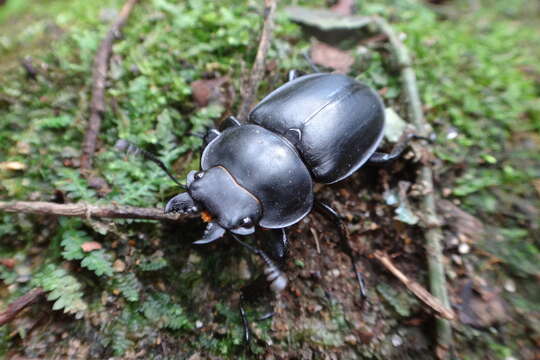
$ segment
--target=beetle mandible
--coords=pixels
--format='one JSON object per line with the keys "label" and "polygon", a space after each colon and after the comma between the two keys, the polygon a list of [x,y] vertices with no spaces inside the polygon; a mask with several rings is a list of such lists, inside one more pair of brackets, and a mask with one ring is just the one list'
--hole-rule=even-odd
{"label": "beetle mandible", "polygon": [[[383,163],[395,159],[402,153],[412,136],[406,137],[388,154],[376,152],[383,136],[385,111],[383,102],[377,93],[365,84],[345,75],[329,73],[317,73],[300,76],[296,71],[290,71],[289,81],[266,96],[249,114],[247,123],[243,124],[233,117],[227,118],[219,129],[210,129],[204,137],[200,171],[192,171],[187,175],[185,191],[169,200],[164,211],[168,213],[200,213],[208,224],[203,237],[195,244],[206,244],[217,240],[227,232],[238,242],[263,259],[265,279],[273,291],[278,292],[286,288],[287,278],[280,269],[287,252],[288,237],[284,229],[302,220],[315,206],[339,224],[342,219],[332,208],[314,199],[313,183],[331,184],[345,179],[366,163]],[[252,235],[258,227],[272,230],[271,244],[266,244],[270,251],[266,252],[244,242],[237,235]],[[248,342],[249,333],[242,305],[241,312]],[[364,297],[363,282],[351,259]],[[347,241],[340,233],[342,241]]]}

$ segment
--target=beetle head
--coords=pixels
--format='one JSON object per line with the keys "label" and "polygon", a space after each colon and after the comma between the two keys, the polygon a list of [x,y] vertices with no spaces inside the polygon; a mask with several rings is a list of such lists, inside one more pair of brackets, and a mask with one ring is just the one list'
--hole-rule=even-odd
{"label": "beetle head", "polygon": [[259,200],[245,188],[238,184],[229,172],[223,166],[216,166],[204,171],[193,171],[188,174],[187,181],[188,192],[182,193],[172,198],[167,204],[165,209],[165,213],[174,212],[187,213],[202,212],[202,219],[209,222],[203,238],[195,243],[209,243],[221,237],[227,230],[240,235],[252,234],[255,230],[255,226],[263,213]]}

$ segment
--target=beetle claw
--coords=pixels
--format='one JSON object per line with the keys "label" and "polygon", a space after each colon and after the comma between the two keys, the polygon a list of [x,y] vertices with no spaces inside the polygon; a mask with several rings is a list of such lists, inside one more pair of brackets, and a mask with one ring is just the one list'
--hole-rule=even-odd
{"label": "beetle claw", "polygon": [[222,237],[225,233],[225,229],[215,222],[210,222],[205,230],[203,238],[200,240],[193,242],[193,244],[206,244],[214,241]]}

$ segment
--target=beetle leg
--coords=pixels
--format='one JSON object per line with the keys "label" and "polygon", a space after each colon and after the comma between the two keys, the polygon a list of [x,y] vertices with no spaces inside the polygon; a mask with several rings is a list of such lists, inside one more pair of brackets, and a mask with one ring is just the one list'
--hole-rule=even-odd
{"label": "beetle leg", "polygon": [[[266,265],[263,274],[242,289],[242,294],[240,298],[239,310],[244,329],[244,339],[247,344],[251,339],[251,333],[248,321],[244,307],[244,303],[255,299],[262,294],[266,293],[269,287],[275,293],[281,292],[287,286],[287,279],[284,273],[280,270],[279,266],[282,265],[287,255],[288,238],[284,229],[264,231],[271,236],[271,240],[264,243],[272,246],[268,253],[249,244],[243,241],[235,234],[231,234],[236,241],[253,253],[261,257]],[[257,320],[264,320],[273,316],[275,312],[271,311]]]}
{"label": "beetle leg", "polygon": [[234,116],[230,115],[232,116],[229,116],[222,121],[219,127],[220,130],[222,131],[230,127],[241,126],[241,122]]}
{"label": "beetle leg", "polygon": [[270,258],[276,262],[280,267],[284,265],[284,262],[288,254],[288,247],[289,243],[288,236],[284,227],[280,229],[276,229],[266,230],[258,233],[264,235],[269,235],[262,244],[266,245],[264,249]]}
{"label": "beetle leg", "polygon": [[348,232],[347,228],[344,223],[343,218],[333,208],[326,204],[318,200],[315,200],[314,204],[316,208],[321,213],[326,216],[338,227],[340,238],[340,244],[344,252],[350,257],[352,265],[353,273],[354,271],[360,289],[360,293],[362,300],[366,299],[367,295],[365,282],[363,277],[356,267],[356,258],[353,253],[353,251],[348,241]]}
{"label": "beetle leg", "polygon": [[385,164],[390,162],[398,158],[402,155],[404,151],[412,140],[420,139],[424,140],[431,141],[430,139],[422,136],[417,135],[413,133],[405,133],[398,141],[390,153],[375,152],[369,159],[367,163],[370,164]]}
{"label": "beetle leg", "polygon": [[302,76],[302,75],[306,75],[304,73],[298,70],[294,69],[292,70],[290,70],[288,74],[288,82],[292,81]]}
{"label": "beetle leg", "polygon": [[[261,250],[243,241],[237,236],[232,233],[231,234],[236,241],[253,253],[261,257],[266,265],[264,272],[267,281],[270,282],[270,289],[277,293],[281,292],[285,288],[287,284],[287,279],[285,275],[279,268],[276,261],[272,260],[268,254]],[[286,251],[283,251],[283,257],[285,257]],[[288,242],[284,239],[284,243]],[[285,234],[284,230],[282,234]],[[284,235],[286,239],[286,235]]]}
{"label": "beetle leg", "polygon": [[213,140],[218,137],[221,133],[216,129],[215,129],[212,128],[208,130],[203,137],[203,149]]}

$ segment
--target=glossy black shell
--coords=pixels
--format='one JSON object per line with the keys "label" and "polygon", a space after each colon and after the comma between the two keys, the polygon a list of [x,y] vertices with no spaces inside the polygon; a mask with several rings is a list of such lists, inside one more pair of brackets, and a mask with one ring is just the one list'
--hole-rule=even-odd
{"label": "glossy black shell", "polygon": [[338,74],[313,74],[300,77],[283,85],[264,98],[250,113],[249,122],[257,124],[275,133],[285,136],[290,129],[300,133],[300,138],[293,142],[317,182],[326,183],[334,183],[347,177],[363,165],[375,151],[382,138],[384,123],[384,106],[378,94],[367,86],[349,77]]}
{"label": "glossy black shell", "polygon": [[225,129],[220,135],[210,142],[204,150],[201,159],[201,168],[205,170],[220,165],[227,169],[240,185],[245,188],[258,198],[262,206],[262,217],[259,221],[259,225],[268,228],[281,228],[294,224],[306,215],[311,210],[313,202],[312,180],[311,175],[295,149],[289,142],[282,137],[257,125],[249,124],[240,126],[235,126]]}

